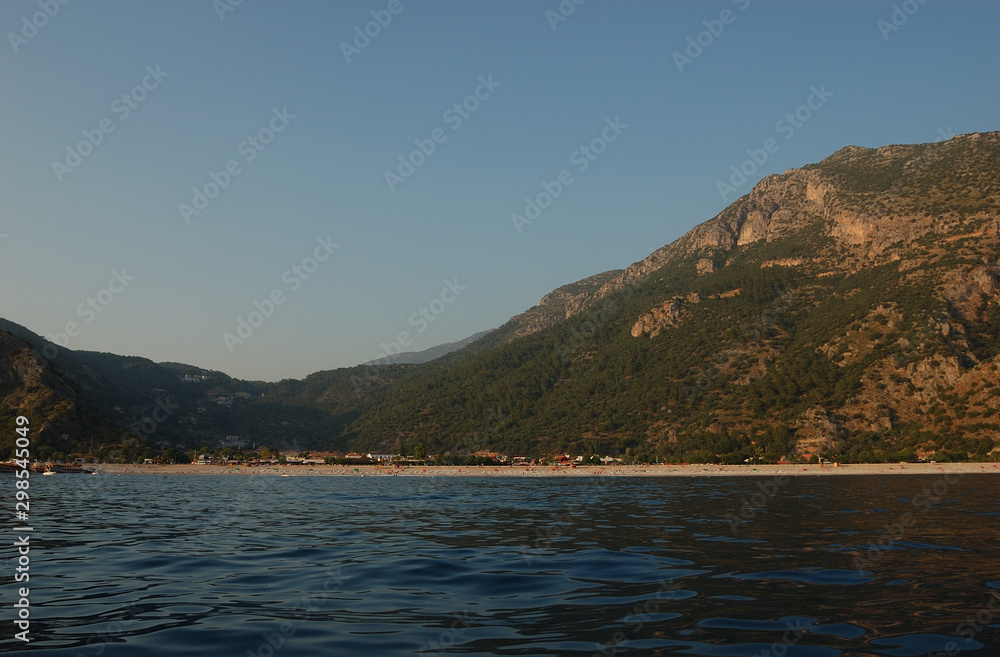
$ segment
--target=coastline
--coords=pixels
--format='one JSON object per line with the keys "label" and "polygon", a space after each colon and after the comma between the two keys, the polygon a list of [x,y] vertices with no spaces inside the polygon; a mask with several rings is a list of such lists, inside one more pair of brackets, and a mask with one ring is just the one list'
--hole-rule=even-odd
{"label": "coastline", "polygon": [[254,476],[417,476],[540,477],[635,476],[646,477],[788,476],[913,475],[962,474],[1000,474],[1000,463],[906,463],[902,464],[845,464],[835,465],[797,464],[745,466],[693,465],[655,465],[606,467],[602,466],[585,466],[572,468],[564,466],[411,466],[392,469],[371,465],[318,465],[226,466],[183,464],[159,465],[92,464],[85,467],[89,470],[96,469],[103,475],[231,475]]}

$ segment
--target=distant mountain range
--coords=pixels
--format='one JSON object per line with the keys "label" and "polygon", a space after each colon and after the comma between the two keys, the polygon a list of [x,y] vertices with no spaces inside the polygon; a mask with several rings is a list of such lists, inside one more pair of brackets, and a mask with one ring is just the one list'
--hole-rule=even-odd
{"label": "distant mountain range", "polygon": [[[56,348],[23,327],[0,321],[0,401],[0,423],[12,426],[16,414],[32,416],[40,444],[55,453],[92,452],[129,457],[158,450],[216,446],[222,441],[304,449],[409,451],[419,441],[432,453],[459,455],[488,449],[512,454],[619,454],[676,461],[772,460],[795,454],[821,454],[841,460],[997,458],[1000,441],[1000,269],[1000,132],[965,134],[940,143],[842,149],[821,162],[765,178],[721,213],[638,263],[563,286],[494,331],[382,364],[374,363],[273,383],[243,381],[192,366]],[[5,431],[0,447],[10,446],[12,431]]]}
{"label": "distant mountain range", "polygon": [[418,352],[403,352],[398,354],[390,355],[364,363],[365,366],[391,364],[420,364],[425,363],[458,350],[487,335],[490,331],[482,331],[460,341],[438,345]]}

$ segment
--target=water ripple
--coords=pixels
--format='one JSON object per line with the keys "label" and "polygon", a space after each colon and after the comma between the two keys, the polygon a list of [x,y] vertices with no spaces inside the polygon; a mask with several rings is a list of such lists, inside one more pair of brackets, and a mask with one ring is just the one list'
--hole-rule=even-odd
{"label": "water ripple", "polygon": [[[816,657],[874,654],[903,657],[986,648],[1000,654],[999,612],[990,605],[999,586],[1000,560],[994,546],[1000,523],[996,514],[997,478],[971,474],[949,489],[949,500],[915,513],[913,501],[935,478],[792,478],[767,500],[766,511],[735,527],[723,520],[759,489],[753,479],[628,479],[588,480],[380,477],[272,477],[154,476],[50,477],[33,487],[32,642],[27,648],[14,639],[10,622],[0,625],[0,651],[24,649],[58,657],[217,655],[443,655],[707,655],[752,657],[763,654]],[[886,530],[907,513],[913,514],[902,535]],[[9,582],[13,574],[9,560],[0,563]]]}

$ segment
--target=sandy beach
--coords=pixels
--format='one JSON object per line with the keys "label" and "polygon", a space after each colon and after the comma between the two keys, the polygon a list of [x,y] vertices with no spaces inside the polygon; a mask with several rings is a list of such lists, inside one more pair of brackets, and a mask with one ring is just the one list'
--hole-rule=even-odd
{"label": "sandy beach", "polygon": [[656,477],[663,476],[696,477],[731,476],[805,476],[892,475],[981,474],[987,473],[1000,474],[998,463],[927,463],[907,464],[848,464],[832,465],[798,464],[742,466],[694,465],[662,465],[606,467],[600,466],[567,467],[541,466],[416,466],[396,468],[384,468],[373,465],[350,466],[328,465],[221,466],[188,464],[166,465],[141,465],[99,464],[86,466],[88,470],[96,468],[103,475],[133,474],[299,476],[468,476],[491,477],[573,477],[606,476]]}

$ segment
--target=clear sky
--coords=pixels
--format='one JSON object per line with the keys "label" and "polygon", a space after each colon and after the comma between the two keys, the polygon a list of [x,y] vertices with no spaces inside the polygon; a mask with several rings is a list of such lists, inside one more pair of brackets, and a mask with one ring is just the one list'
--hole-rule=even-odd
{"label": "clear sky", "polygon": [[[783,2],[756,0],[682,2],[369,0],[350,2],[227,0],[111,1],[6,0],[0,4],[0,315],[71,347],[189,363],[250,379],[277,380],[372,360],[406,331],[406,351],[423,349],[500,325],[556,287],[608,269],[624,268],[719,212],[763,176],[820,160],[845,145],[930,142],[958,133],[1000,129],[1000,3],[994,0]],[[770,138],[777,147],[746,181],[725,195],[717,186]],[[525,216],[526,199],[540,196],[545,208]]]}

